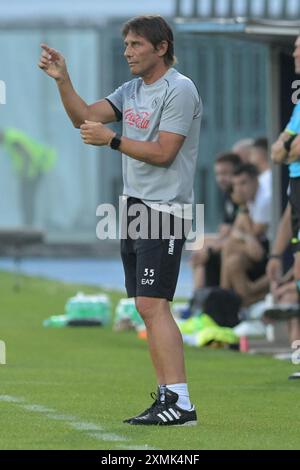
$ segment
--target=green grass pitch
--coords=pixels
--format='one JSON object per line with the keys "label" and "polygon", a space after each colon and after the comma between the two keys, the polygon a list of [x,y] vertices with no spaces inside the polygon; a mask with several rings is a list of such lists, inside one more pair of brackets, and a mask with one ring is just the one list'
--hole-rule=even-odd
{"label": "green grass pitch", "polygon": [[[155,378],[150,364],[146,343],[138,339],[134,333],[114,333],[111,328],[81,328],[47,329],[42,326],[42,321],[51,315],[63,313],[66,300],[80,289],[89,294],[100,290],[27,277],[22,278],[22,287],[19,293],[14,293],[12,274],[0,273],[0,339],[5,341],[7,349],[7,365],[0,365],[0,418],[1,422],[0,445],[1,449],[165,449],[173,450],[184,449],[200,450],[209,449],[299,449],[300,395],[300,381],[291,382],[287,380],[288,375],[298,369],[290,363],[282,362],[266,357],[254,357],[227,351],[201,350],[186,348],[186,359],[191,397],[197,407],[200,424],[193,428],[149,428],[133,427],[123,424],[122,420],[141,411],[150,405],[150,392],[155,390]],[[109,292],[115,306],[121,294],[116,292]]]}

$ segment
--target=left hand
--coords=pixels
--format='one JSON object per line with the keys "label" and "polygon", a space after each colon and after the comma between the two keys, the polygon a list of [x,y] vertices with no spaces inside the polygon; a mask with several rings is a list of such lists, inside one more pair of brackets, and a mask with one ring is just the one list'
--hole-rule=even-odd
{"label": "left hand", "polygon": [[289,157],[287,161],[289,163],[291,163],[295,161],[300,159],[300,135],[298,135],[291,145],[291,151],[290,149]]}
{"label": "left hand", "polygon": [[239,206],[247,206],[247,202],[248,202],[245,196],[241,190],[234,187],[232,192],[231,197],[232,202]]}
{"label": "left hand", "polygon": [[245,242],[247,237],[247,235],[240,230],[235,228],[231,231],[231,235],[230,235],[233,239]]}
{"label": "left hand", "polygon": [[280,286],[276,289],[275,288],[275,293],[276,301],[280,303],[297,303],[298,301],[298,295],[297,286],[294,280],[293,281]]}
{"label": "left hand", "polygon": [[115,134],[115,132],[110,129],[99,122],[94,122],[86,120],[85,123],[80,126],[80,131],[81,137],[84,143],[89,145],[93,145],[100,146],[108,145],[110,141]]}

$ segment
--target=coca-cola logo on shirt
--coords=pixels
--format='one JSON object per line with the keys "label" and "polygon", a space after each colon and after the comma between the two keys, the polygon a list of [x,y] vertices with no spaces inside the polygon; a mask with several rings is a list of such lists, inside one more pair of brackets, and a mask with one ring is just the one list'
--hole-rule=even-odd
{"label": "coca-cola logo on shirt", "polygon": [[147,112],[139,112],[141,113],[135,112],[134,108],[130,108],[126,110],[125,109],[124,118],[125,122],[129,125],[141,129],[148,129],[149,127],[151,114]]}

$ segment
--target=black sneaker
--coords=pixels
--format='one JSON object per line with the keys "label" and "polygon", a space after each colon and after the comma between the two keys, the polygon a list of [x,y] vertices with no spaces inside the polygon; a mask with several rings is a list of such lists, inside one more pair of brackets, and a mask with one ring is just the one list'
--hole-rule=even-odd
{"label": "black sneaker", "polygon": [[178,400],[178,394],[175,393],[165,388],[165,393],[158,396],[152,406],[139,415],[135,417],[125,420],[124,423],[135,425],[155,425],[192,426],[197,424],[197,417],[195,407],[192,407],[191,410],[184,410],[175,405]]}
{"label": "black sneaker", "polygon": [[300,309],[298,304],[281,304],[283,305],[277,304],[279,305],[274,305],[270,308],[268,309],[264,312],[264,316],[268,319],[275,320],[288,320],[294,318],[299,318],[300,314]]}
{"label": "black sneaker", "polygon": [[151,397],[154,401],[152,405],[144,411],[135,417],[130,418],[123,421],[124,423],[131,424],[131,421],[135,419],[140,418],[150,413],[160,402],[160,391],[158,386],[157,393],[153,392],[150,395]]}
{"label": "black sneaker", "polygon": [[300,372],[296,372],[289,376],[289,380],[299,380],[300,378]]}

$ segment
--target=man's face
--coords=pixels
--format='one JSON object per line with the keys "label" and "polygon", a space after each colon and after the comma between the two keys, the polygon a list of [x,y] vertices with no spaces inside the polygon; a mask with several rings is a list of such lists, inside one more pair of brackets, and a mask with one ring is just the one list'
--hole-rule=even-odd
{"label": "man's face", "polygon": [[257,189],[257,187],[258,183],[257,178],[254,178],[250,177],[247,173],[243,173],[239,175],[235,175],[233,178],[233,187],[234,195],[235,193],[238,197],[240,199],[245,203],[249,202],[254,199]]}
{"label": "man's face", "polygon": [[252,147],[249,157],[249,163],[259,168],[260,163],[265,159],[264,151],[261,149],[257,147]]}
{"label": "man's face", "polygon": [[296,39],[295,48],[293,56],[295,60],[295,70],[296,74],[300,74],[300,36]]}
{"label": "man's face", "polygon": [[214,168],[215,170],[215,176],[218,187],[224,192],[228,192],[231,190],[234,171],[233,165],[230,163],[216,163]]}
{"label": "man's face", "polygon": [[125,46],[125,50],[124,55],[129,65],[132,74],[135,75],[142,76],[146,74],[157,65],[161,61],[161,57],[159,53],[149,41],[143,37],[129,31],[124,41]]}

